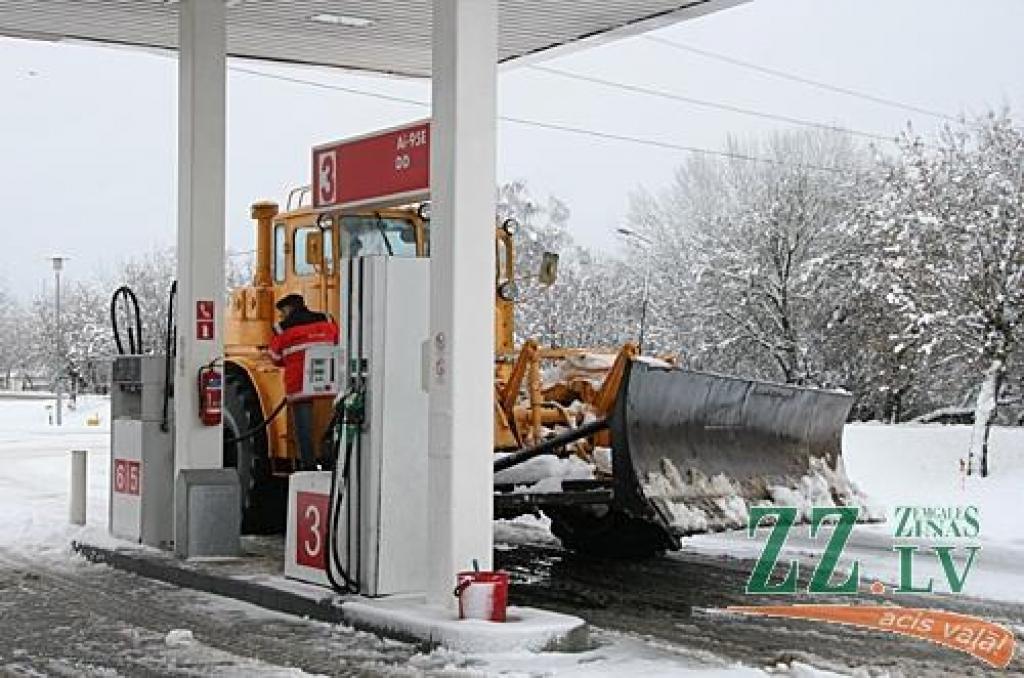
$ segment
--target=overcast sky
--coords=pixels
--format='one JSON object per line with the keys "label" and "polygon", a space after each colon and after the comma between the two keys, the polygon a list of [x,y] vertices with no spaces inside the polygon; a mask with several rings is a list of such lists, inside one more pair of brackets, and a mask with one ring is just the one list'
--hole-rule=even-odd
{"label": "overcast sky", "polygon": [[[0,201],[4,209],[0,278],[24,300],[41,290],[51,274],[45,257],[57,251],[70,257],[68,276],[85,277],[110,269],[129,254],[175,243],[176,63],[173,57],[131,50],[0,38]],[[1024,3],[1020,0],[757,0],[745,5],[663,29],[653,35],[819,81],[940,112],[971,115],[1008,104],[1019,117],[1024,108]],[[284,200],[288,188],[307,183],[311,145],[426,116],[425,108],[232,71],[229,78],[227,233],[230,251],[254,247],[247,206],[256,199]],[[734,106],[891,136],[908,122],[931,135],[942,120],[781,79],[637,37],[546,61],[547,66]],[[686,152],[502,123],[499,127],[499,180],[524,179],[538,199],[553,193],[569,204],[573,235],[585,245],[616,247],[612,232],[625,213],[630,192],[640,185],[656,190],[670,181],[672,169],[686,158]],[[500,114],[710,149],[721,149],[727,134],[754,136],[791,125],[566,79],[526,67],[503,70],[499,85]],[[232,66],[420,99],[429,97],[429,83],[234,61]]]}

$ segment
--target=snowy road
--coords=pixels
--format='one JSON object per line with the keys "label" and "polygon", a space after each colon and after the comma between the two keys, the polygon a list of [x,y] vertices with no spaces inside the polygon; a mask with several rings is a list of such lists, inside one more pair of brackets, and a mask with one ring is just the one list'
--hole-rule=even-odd
{"label": "snowy road", "polygon": [[[845,674],[867,667],[877,672],[870,675],[937,676],[992,676],[992,671],[972,657],[918,640],[835,625],[740,616],[719,611],[727,605],[814,603],[889,602],[907,606],[936,607],[980,616],[1015,629],[1019,644],[1024,641],[1024,605],[958,597],[872,596],[867,594],[851,597],[758,597],[756,604],[743,591],[754,562],[721,556],[715,557],[688,551],[642,562],[580,558],[553,545],[507,545],[496,552],[497,564],[512,573],[513,583],[510,595],[520,604],[537,605],[581,616],[598,626],[662,640],[667,643],[765,668],[797,661]],[[1024,661],[1018,653],[1008,671],[999,675],[1024,675]]]}
{"label": "snowy road", "polygon": [[[347,629],[271,613],[248,605],[180,589],[75,560],[63,562],[31,560],[8,550],[0,550],[0,616],[3,620],[3,633],[0,637],[0,675],[146,676],[249,675],[267,676],[336,675],[394,675],[395,667],[408,665],[418,648]],[[444,667],[444,659],[419,656],[420,670]],[[193,638],[169,642],[167,635],[177,629],[188,630]]]}

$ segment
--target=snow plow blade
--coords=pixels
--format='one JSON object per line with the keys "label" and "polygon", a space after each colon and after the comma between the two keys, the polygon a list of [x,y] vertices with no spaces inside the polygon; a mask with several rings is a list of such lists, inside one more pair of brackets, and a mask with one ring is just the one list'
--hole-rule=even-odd
{"label": "snow plow blade", "polygon": [[634,360],[621,388],[611,421],[616,503],[630,513],[655,514],[675,536],[746,526],[747,504],[808,505],[848,504],[860,499],[845,475],[841,462],[842,430],[854,399],[849,394],[648,365]]}
{"label": "snow plow blade", "polygon": [[853,401],[848,393],[764,382],[651,365],[634,359],[622,380],[610,418],[614,498],[605,514],[571,507],[552,515],[552,529],[568,548],[606,555],[635,556],[680,548],[680,538],[690,534],[746,527],[749,505],[800,506],[802,520],[809,519],[809,506],[860,505],[866,500],[847,479],[841,460],[842,430]]}

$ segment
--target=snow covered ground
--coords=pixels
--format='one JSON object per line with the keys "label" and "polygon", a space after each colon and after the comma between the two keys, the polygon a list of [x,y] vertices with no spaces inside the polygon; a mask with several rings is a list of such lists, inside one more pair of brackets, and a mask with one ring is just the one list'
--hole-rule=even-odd
{"label": "snow covered ground", "polygon": [[[847,426],[844,435],[844,458],[849,477],[874,501],[884,505],[888,515],[887,523],[856,526],[842,561],[848,566],[855,559],[860,561],[863,581],[868,584],[876,579],[888,584],[899,582],[898,557],[892,550],[895,506],[978,506],[981,526],[978,542],[982,545],[964,590],[965,595],[1024,603],[1024,527],[1019,506],[1024,495],[1024,429],[993,428],[990,444],[990,476],[986,478],[961,474],[960,461],[969,450],[971,427],[915,424],[892,426],[863,424]],[[686,550],[757,558],[767,538],[763,529],[755,538],[748,538],[744,531],[699,535],[686,540]],[[793,529],[784,554],[811,563],[824,548],[825,539],[811,540],[806,526]],[[937,590],[943,590],[944,576],[936,558],[922,555],[914,561],[915,583],[934,577]],[[954,554],[959,568],[964,562]],[[921,547],[931,544],[922,540]]]}
{"label": "snow covered ground", "polygon": [[[62,429],[49,425],[46,400],[0,400],[0,514],[0,555],[11,561],[34,563],[43,571],[62,573],[51,578],[57,587],[62,577],[72,578],[85,571],[94,580],[108,576],[103,567],[87,564],[71,554],[68,544],[75,538],[102,543],[115,543],[106,533],[109,448],[108,401],[104,398],[80,397],[75,410],[66,412]],[[727,677],[776,675],[783,676],[838,676],[795,661],[763,671],[641,636],[594,629],[595,648],[582,653],[508,653],[472,656],[444,650],[423,654],[404,644],[393,645],[409,653],[401,663],[377,661],[381,642],[338,626],[326,635],[341,648],[339,657],[359,660],[362,652],[367,658],[360,675],[519,676],[638,676],[645,677],[695,675]],[[308,675],[299,669],[260,662],[240,651],[233,653],[209,646],[198,632],[191,639],[187,628],[153,640],[144,629],[124,629],[133,642],[161,655],[153,660],[171,674],[171,668],[186,666],[202,674],[214,670],[221,675]],[[88,450],[88,524],[84,527],[68,526],[69,457],[72,449]],[[200,594],[180,594],[181,604],[194,613],[203,606],[239,614],[252,606]],[[31,659],[31,650],[6,646],[0,637],[0,668],[15,669]],[[499,524],[499,535],[525,530],[543,535],[543,523],[517,525]],[[294,624],[306,625],[311,638],[325,635],[324,625],[296,620]],[[5,597],[10,592],[0,585],[0,628],[3,623]],[[351,664],[343,666],[340,658],[337,673],[351,671]],[[72,672],[90,675],[79,663]],[[115,675],[101,668],[92,675]],[[18,591],[26,596],[31,586],[20,586]],[[67,619],[69,630],[81,626]],[[0,557],[0,576],[4,573],[4,558]],[[99,425],[86,425],[98,416]]]}
{"label": "snow covered ground", "polygon": [[[58,428],[49,424],[51,400],[0,400],[0,505],[4,518],[0,525],[0,546],[38,554],[64,554],[71,539],[85,535],[104,539],[107,513],[107,486],[109,451],[109,401],[106,397],[80,396],[74,410],[69,410],[65,401],[64,426]],[[77,449],[88,450],[88,527],[76,528],[68,524],[68,499],[70,484],[70,453]],[[86,423],[92,417],[98,417],[98,425],[89,427]]]}

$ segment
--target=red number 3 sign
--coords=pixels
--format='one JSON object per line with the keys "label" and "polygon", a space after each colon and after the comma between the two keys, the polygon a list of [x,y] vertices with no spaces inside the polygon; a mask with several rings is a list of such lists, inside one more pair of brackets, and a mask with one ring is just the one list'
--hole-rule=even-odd
{"label": "red number 3 sign", "polygon": [[296,532],[297,536],[296,545],[296,564],[325,570],[326,562],[324,545],[326,533],[328,504],[328,495],[311,492],[298,492],[296,498]]}
{"label": "red number 3 sign", "polygon": [[336,152],[330,151],[322,153],[318,157],[317,188],[319,196],[319,204],[331,204],[335,202],[336,190]]}

